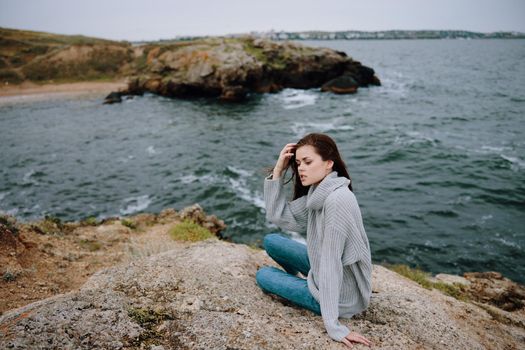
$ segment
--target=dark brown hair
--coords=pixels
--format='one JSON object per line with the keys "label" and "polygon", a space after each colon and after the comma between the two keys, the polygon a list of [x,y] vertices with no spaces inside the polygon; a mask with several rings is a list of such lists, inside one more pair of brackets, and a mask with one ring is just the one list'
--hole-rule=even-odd
{"label": "dark brown hair", "polygon": [[[318,133],[310,133],[297,142],[296,151],[299,147],[308,145],[312,146],[321,157],[323,161],[332,160],[334,163],[332,170],[337,172],[337,175],[351,180],[345,164],[341,157],[338,149],[334,140],[327,135]],[[292,178],[286,182],[288,182],[293,179],[294,185],[294,193],[293,198],[294,200],[307,194],[310,186],[303,186],[301,183],[298,171],[298,167],[296,163],[295,152],[291,158],[289,164],[292,170]],[[351,181],[348,187],[353,192]]]}

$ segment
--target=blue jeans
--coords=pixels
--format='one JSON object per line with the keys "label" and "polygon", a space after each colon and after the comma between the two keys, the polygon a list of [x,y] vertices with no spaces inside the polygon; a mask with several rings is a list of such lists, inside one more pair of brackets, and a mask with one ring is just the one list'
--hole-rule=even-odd
{"label": "blue jeans", "polygon": [[299,306],[321,315],[320,305],[311,294],[308,288],[306,279],[295,276],[299,272],[306,276],[310,268],[310,263],[308,258],[306,245],[300,243],[285,237],[279,234],[267,234],[264,239],[263,245],[268,255],[282,267],[286,271],[273,267],[262,267],[257,271],[256,278],[257,283],[264,292],[274,294],[284,298]]}

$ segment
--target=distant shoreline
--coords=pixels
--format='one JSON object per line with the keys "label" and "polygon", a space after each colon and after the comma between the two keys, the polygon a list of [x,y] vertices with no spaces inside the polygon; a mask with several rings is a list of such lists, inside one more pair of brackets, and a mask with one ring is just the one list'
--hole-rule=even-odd
{"label": "distant shoreline", "polygon": [[0,88],[0,103],[5,102],[15,102],[21,100],[40,100],[50,98],[56,98],[87,94],[103,94],[125,88],[127,85],[125,81],[111,81],[105,82],[95,81],[91,81],[67,83],[61,83],[37,84],[30,82],[25,82],[21,84],[11,85],[2,85]]}

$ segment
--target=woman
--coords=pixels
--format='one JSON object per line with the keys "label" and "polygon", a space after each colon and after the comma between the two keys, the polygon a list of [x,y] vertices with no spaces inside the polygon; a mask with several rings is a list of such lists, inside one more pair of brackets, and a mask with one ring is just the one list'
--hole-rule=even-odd
{"label": "woman", "polygon": [[[353,193],[349,175],[335,143],[329,136],[321,134],[308,134],[296,144],[287,144],[282,150],[271,175],[265,179],[264,192],[267,219],[283,229],[306,234],[306,245],[297,242],[278,234],[268,234],[264,240],[264,246],[267,252],[285,271],[272,267],[263,267],[257,272],[256,281],[264,292],[275,294],[291,301],[322,316],[327,332],[332,339],[342,342],[349,347],[355,342],[371,345],[370,341],[356,332],[350,332],[348,328],[338,321],[339,317],[349,318],[367,308],[370,300],[372,267],[369,244],[363,225],[359,206]],[[283,173],[291,166],[293,172],[294,188],[293,201],[287,203],[283,187]],[[303,279],[299,274],[308,277]]]}

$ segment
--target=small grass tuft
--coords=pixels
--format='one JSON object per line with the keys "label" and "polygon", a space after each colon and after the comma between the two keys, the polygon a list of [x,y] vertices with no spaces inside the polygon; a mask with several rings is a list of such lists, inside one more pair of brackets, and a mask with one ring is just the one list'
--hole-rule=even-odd
{"label": "small grass tuft", "polygon": [[0,225],[6,226],[4,227],[11,232],[11,234],[15,235],[15,236],[19,234],[19,230],[17,226],[17,222],[15,217],[7,215],[0,215]]}
{"label": "small grass tuft", "polygon": [[386,266],[391,270],[403,276],[416,282],[422,286],[427,289],[432,289],[432,283],[427,279],[431,277],[430,273],[421,270],[417,268],[410,268],[409,266],[400,264],[395,264],[397,265],[392,265]]}
{"label": "small grass tuft", "polygon": [[82,239],[82,240],[79,241],[79,245],[84,249],[86,249],[92,252],[100,250],[102,248],[102,244],[99,242]]}
{"label": "small grass tuft", "polygon": [[80,222],[82,226],[96,226],[98,225],[98,221],[97,221],[96,217],[87,217]]}
{"label": "small grass tuft", "polygon": [[448,295],[462,301],[467,301],[469,300],[461,285],[457,284],[450,284],[442,282],[433,282],[429,280],[431,274],[420,269],[416,268],[410,268],[409,266],[400,264],[394,265],[386,265],[386,267],[395,272],[403,276],[416,282],[423,287],[427,289],[436,289],[447,295]]}
{"label": "small grass tuft", "polygon": [[174,226],[169,232],[171,236],[174,240],[187,241],[192,241],[192,242],[204,240],[216,237],[209,230],[199,225],[192,221],[188,220],[184,220],[184,221]]}
{"label": "small grass tuft", "polygon": [[35,231],[36,233],[44,235],[63,235],[64,226],[60,219],[56,217],[46,215],[44,219],[40,221],[30,225],[31,229]]}
{"label": "small grass tuft", "polygon": [[53,223],[58,227],[60,228],[64,225],[63,224],[60,218],[57,217],[52,215],[46,215],[45,218],[46,221]]}
{"label": "small grass tuft", "polygon": [[131,342],[137,345],[141,345],[141,349],[145,345],[150,345],[146,347],[149,348],[149,346],[156,345],[156,342],[163,336],[155,329],[162,321],[174,319],[170,315],[165,312],[142,308],[136,308],[130,307],[128,310],[128,316],[141,326],[145,331],[141,333],[137,340]]}
{"label": "small grass tuft", "polygon": [[126,219],[122,219],[120,220],[122,225],[129,228],[133,230],[137,228],[137,226],[133,221]]}
{"label": "small grass tuft", "polygon": [[21,273],[17,272],[9,271],[9,270],[5,272],[4,273],[2,277],[2,278],[4,282],[10,282],[15,281],[20,274]]}

